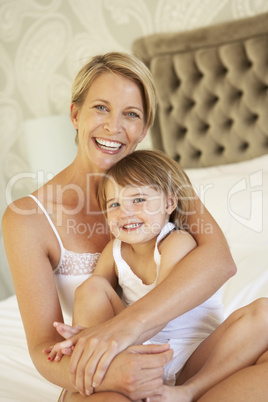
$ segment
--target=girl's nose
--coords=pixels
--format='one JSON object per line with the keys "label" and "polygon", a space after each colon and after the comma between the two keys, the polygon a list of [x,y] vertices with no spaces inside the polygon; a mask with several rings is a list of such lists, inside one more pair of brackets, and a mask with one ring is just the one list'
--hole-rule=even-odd
{"label": "girl's nose", "polygon": [[133,216],[134,214],[133,206],[128,204],[129,203],[125,203],[121,206],[120,211],[121,218],[122,217],[126,217]]}

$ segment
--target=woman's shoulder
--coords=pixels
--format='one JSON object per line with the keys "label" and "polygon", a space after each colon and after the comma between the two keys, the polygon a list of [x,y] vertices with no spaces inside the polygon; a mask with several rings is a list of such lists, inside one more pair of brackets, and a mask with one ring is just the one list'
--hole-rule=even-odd
{"label": "woman's shoulder", "polygon": [[34,206],[34,201],[31,197],[27,196],[20,198],[9,203],[4,213],[3,217],[3,221],[24,218],[22,217],[27,217],[31,216],[35,211],[36,213],[36,202]]}
{"label": "woman's shoulder", "polygon": [[3,234],[7,236],[7,232],[9,235],[14,237],[20,233],[22,237],[22,234],[26,239],[32,235],[37,237],[40,232],[44,237],[43,217],[40,213],[39,208],[36,202],[29,196],[26,196],[13,201],[7,206],[7,207],[3,215],[2,224]]}

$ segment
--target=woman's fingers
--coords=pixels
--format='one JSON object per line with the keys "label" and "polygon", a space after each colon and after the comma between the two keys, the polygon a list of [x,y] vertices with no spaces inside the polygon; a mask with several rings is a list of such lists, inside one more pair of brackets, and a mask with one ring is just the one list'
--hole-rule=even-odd
{"label": "woman's fingers", "polygon": [[118,352],[118,344],[114,341],[108,343],[106,342],[101,342],[95,338],[88,340],[85,338],[80,338],[75,347],[70,363],[70,372],[71,380],[80,393],[88,393],[101,382],[111,362]]}
{"label": "woman's fingers", "polygon": [[[93,373],[92,384],[93,387],[96,387],[100,385],[111,362],[113,359],[118,353],[118,344],[116,341],[112,341],[108,349],[100,358],[97,365],[95,372]],[[88,385],[90,384],[90,378],[87,378],[87,375],[85,384]]]}
{"label": "woman's fingers", "polygon": [[[92,339],[87,344],[87,338],[81,337],[77,343],[72,355],[69,366],[70,378],[72,382],[76,388],[80,393],[85,394],[85,372],[87,364],[90,359],[94,349],[94,346],[92,350]],[[90,366],[90,370],[92,369]],[[90,386],[91,388],[91,383]]]}

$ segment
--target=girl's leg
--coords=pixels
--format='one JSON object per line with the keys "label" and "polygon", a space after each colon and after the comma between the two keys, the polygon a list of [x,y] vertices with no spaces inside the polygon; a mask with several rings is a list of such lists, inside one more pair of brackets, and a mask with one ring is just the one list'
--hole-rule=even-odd
{"label": "girl's leg", "polygon": [[90,327],[99,324],[108,320],[121,312],[125,307],[120,298],[110,284],[105,278],[96,275],[91,277],[76,289],[75,295],[73,315],[73,325],[77,325],[85,327]]}

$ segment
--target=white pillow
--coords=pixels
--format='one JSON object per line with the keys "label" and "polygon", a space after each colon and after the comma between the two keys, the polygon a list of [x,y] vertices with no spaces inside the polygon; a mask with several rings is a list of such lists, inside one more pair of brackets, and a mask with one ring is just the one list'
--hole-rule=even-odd
{"label": "white pillow", "polygon": [[238,270],[237,274],[226,283],[223,288],[223,297],[224,309],[226,316],[238,308],[247,304],[260,297],[268,297],[268,260],[267,256],[268,246],[268,154],[245,162],[209,168],[193,169],[186,170],[198,195],[219,224],[225,235]]}
{"label": "white pillow", "polygon": [[230,246],[237,243],[252,244],[268,242],[268,154],[260,157],[247,161],[234,164],[222,165],[214,167],[195,169],[185,169],[197,193],[201,200],[219,224],[225,234]]}

